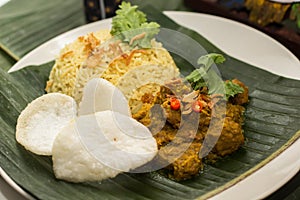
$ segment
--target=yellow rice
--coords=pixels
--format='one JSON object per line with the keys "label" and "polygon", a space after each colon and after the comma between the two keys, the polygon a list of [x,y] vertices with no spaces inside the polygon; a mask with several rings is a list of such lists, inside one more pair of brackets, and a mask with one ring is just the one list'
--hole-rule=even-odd
{"label": "yellow rice", "polygon": [[117,42],[113,40],[108,30],[103,30],[98,32],[89,34],[85,36],[80,37],[72,43],[65,46],[61,51],[54,65],[47,83],[46,90],[48,93],[53,92],[60,92],[68,95],[74,97],[77,103],[81,102],[83,88],[88,81],[95,77],[100,77],[109,81],[115,85],[121,90],[132,105],[131,107],[136,106],[145,92],[149,92],[155,94],[158,90],[160,85],[166,81],[179,76],[179,71],[168,51],[163,48],[161,44],[152,40],[152,49],[138,49],[130,50],[128,46],[123,43]]}

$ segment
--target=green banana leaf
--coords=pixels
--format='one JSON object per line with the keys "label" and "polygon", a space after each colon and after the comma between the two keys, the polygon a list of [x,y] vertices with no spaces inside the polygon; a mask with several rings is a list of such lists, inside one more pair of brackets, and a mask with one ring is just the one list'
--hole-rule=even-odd
{"label": "green banana leaf", "polygon": [[[225,55],[227,60],[225,64],[218,66],[224,79],[237,78],[246,83],[250,89],[250,101],[246,113],[246,121],[244,126],[246,141],[245,145],[235,153],[220,160],[214,164],[207,165],[199,176],[187,181],[175,182],[155,172],[142,174],[122,173],[115,178],[99,182],[94,182],[75,184],[62,181],[55,179],[52,169],[52,162],[50,157],[34,155],[27,151],[15,141],[15,128],[18,115],[30,101],[43,94],[46,81],[53,62],[40,66],[29,67],[11,74],[7,74],[6,70],[0,69],[0,160],[1,166],[14,181],[35,198],[40,199],[124,199],[181,199],[208,198],[229,187],[261,167],[282,152],[300,136],[300,81],[284,78],[260,69]],[[152,21],[156,21],[164,27],[182,32],[199,42],[209,52],[222,53],[219,49],[197,33],[178,25],[160,12],[147,5],[140,7]],[[177,63],[184,70],[188,72],[184,61],[174,55]]]}
{"label": "green banana leaf", "polygon": [[[73,0],[67,0],[63,1],[59,0],[46,1],[36,0],[12,0],[0,8],[0,25],[1,29],[0,34],[0,47],[15,59],[18,60],[27,53],[42,43],[52,38],[57,35],[80,25],[85,24],[85,21],[83,5],[83,1]],[[189,10],[184,5],[181,0],[174,0],[170,1],[156,1],[154,4],[156,9],[163,10]],[[153,4],[153,1],[130,0],[129,2],[136,4],[147,4],[145,5]]]}
{"label": "green banana leaf", "polygon": [[0,8],[0,25],[1,29],[0,34],[0,47],[15,59],[18,60],[28,52],[42,43],[50,39],[59,34],[81,25],[85,24],[83,1],[69,0],[60,1],[60,0],[45,1],[37,0],[23,0],[21,1],[13,0]]}
{"label": "green banana leaf", "polygon": [[5,69],[3,70],[8,70],[16,61],[5,52],[4,51],[0,49],[0,68]]}

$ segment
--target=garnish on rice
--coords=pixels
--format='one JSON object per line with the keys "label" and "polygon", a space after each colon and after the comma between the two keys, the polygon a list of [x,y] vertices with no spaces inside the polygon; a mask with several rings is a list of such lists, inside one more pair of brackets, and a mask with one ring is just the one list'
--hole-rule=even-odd
{"label": "garnish on rice", "polygon": [[156,22],[152,22],[148,23],[145,14],[137,9],[137,6],[131,6],[131,3],[121,2],[120,9],[116,11],[116,16],[112,20],[112,28],[110,33],[114,36],[121,39],[123,42],[127,42],[131,47],[150,48],[152,47],[151,41],[157,33],[158,35],[160,25]]}
{"label": "garnish on rice", "polygon": [[[132,82],[135,82],[135,85],[143,85],[143,80],[139,79],[126,81],[122,81],[121,77],[128,73],[138,72],[140,67],[148,67],[155,66],[155,70],[148,74],[148,80],[153,79],[157,77],[161,77],[161,82],[179,76],[179,71],[172,57],[162,44],[157,42],[154,37],[159,31],[159,25],[154,22],[147,22],[145,14],[138,10],[136,5],[132,7],[130,3],[122,2],[116,16],[112,20],[112,30],[103,30],[80,37],[72,43],[64,47],[61,51],[50,74],[46,89],[47,93],[54,92],[60,92],[71,96],[75,99],[77,103],[80,103],[82,96],[83,88],[90,79],[99,77],[103,78],[118,86],[123,87],[123,91],[127,91],[126,87]],[[150,82],[156,82],[153,80]]]}

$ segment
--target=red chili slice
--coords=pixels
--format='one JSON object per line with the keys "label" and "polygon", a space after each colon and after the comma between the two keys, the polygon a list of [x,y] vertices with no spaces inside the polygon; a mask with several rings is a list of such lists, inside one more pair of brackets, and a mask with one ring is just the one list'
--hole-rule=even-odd
{"label": "red chili slice", "polygon": [[177,98],[173,97],[170,99],[170,108],[173,110],[179,110],[180,108],[180,102]]}
{"label": "red chili slice", "polygon": [[202,103],[198,100],[196,101],[192,104],[192,110],[199,113],[201,112],[203,107]]}

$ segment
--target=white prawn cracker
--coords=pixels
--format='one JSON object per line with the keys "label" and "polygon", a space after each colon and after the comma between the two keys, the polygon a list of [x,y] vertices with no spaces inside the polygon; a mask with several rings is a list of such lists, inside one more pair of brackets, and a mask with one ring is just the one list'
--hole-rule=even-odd
{"label": "white prawn cracker", "polygon": [[122,92],[110,82],[104,79],[100,78],[95,78],[90,80],[84,88],[83,93],[83,97],[81,102],[79,105],[78,115],[83,115],[92,114],[101,111],[110,110],[115,111],[128,116],[132,116],[129,107],[128,102]]}
{"label": "white prawn cracker", "polygon": [[53,147],[53,167],[56,178],[72,182],[96,181],[100,181],[108,178],[112,178],[122,172],[128,172],[139,167],[152,160],[157,153],[157,145],[155,140],[148,128],[138,122],[131,117],[115,112],[107,110],[93,114],[80,116],[74,120],[60,132],[55,141]]}
{"label": "white prawn cracker", "polygon": [[36,99],[29,104],[27,106],[21,113],[18,119],[16,129],[16,140],[28,150],[36,154],[41,155],[52,155],[52,146],[55,139],[57,135],[61,130],[65,126],[74,118],[76,117],[77,109],[75,100],[71,97],[64,94],[56,93],[49,93],[51,94],[46,94]]}

